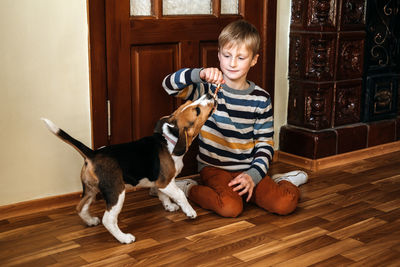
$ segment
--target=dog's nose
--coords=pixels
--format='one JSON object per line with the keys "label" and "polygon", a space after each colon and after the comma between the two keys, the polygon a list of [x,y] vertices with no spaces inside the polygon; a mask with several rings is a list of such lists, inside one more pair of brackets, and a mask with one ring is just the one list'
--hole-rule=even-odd
{"label": "dog's nose", "polygon": [[206,99],[209,100],[214,98],[212,94],[210,93],[209,92],[206,96]]}
{"label": "dog's nose", "polygon": [[208,105],[212,105],[210,106],[215,107],[217,106],[217,100],[215,99],[214,95],[209,92],[210,93],[208,93],[205,95],[202,96],[205,97],[206,102],[207,100]]}
{"label": "dog's nose", "polygon": [[206,96],[206,100],[208,101],[212,100],[213,105],[216,105],[217,102],[213,95],[211,93],[207,93]]}

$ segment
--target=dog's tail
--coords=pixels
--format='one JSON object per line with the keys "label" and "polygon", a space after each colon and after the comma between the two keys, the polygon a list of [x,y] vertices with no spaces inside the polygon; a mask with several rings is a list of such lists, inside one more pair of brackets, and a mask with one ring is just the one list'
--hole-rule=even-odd
{"label": "dog's tail", "polygon": [[75,148],[84,158],[92,158],[94,155],[94,151],[79,141],[75,139],[58,127],[51,121],[45,118],[41,118],[41,120],[45,122],[47,128],[54,134],[65,142],[69,144]]}

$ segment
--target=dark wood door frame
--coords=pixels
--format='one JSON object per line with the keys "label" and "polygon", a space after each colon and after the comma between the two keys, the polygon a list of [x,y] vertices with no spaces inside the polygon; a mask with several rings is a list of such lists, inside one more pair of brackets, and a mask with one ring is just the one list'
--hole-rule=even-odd
{"label": "dark wood door frame", "polygon": [[107,71],[106,48],[106,17],[105,0],[87,0],[89,31],[89,44],[90,84],[91,106],[92,136],[92,147],[97,148],[108,144],[108,131],[107,90]]}
{"label": "dark wood door frame", "polygon": [[[89,29],[90,81],[91,105],[92,135],[92,146],[95,148],[109,144],[108,131],[109,133],[107,99],[108,101],[108,79],[115,79],[115,77],[108,77],[107,70],[107,46],[106,35],[110,25],[106,26],[106,16],[112,16],[116,14],[117,10],[105,9],[107,7],[116,5],[107,5],[106,0],[87,0]],[[263,11],[259,11],[262,17],[262,27],[259,31],[263,31],[261,49],[263,51],[261,60],[258,64],[262,64],[263,74],[261,86],[273,96],[274,91],[275,58],[276,22],[277,0],[267,0],[263,2]],[[248,11],[241,8],[243,14]],[[113,25],[118,28],[121,25]],[[155,1],[159,4],[160,0]]]}

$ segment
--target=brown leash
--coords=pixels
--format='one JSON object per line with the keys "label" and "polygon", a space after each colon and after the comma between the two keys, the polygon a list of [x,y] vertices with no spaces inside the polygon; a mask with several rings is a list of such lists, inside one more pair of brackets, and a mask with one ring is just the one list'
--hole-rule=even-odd
{"label": "brown leash", "polygon": [[220,84],[218,84],[216,89],[214,93],[214,96],[213,96],[215,100],[217,98],[217,94],[218,92],[222,87],[222,85]]}

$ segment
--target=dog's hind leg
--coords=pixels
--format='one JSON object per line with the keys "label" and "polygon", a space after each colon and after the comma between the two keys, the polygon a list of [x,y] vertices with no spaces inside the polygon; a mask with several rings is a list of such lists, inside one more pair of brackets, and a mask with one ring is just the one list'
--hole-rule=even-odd
{"label": "dog's hind leg", "polygon": [[94,217],[90,214],[89,209],[91,204],[95,198],[97,193],[99,192],[98,187],[98,178],[94,175],[92,162],[86,159],[81,171],[81,179],[83,190],[83,194],[82,198],[80,202],[77,206],[77,211],[82,220],[89,226],[94,226],[99,224],[101,220],[97,217]]}
{"label": "dog's hind leg", "polygon": [[103,216],[102,221],[103,224],[106,228],[119,242],[129,244],[127,243],[131,243],[135,241],[135,237],[132,235],[123,233],[118,226],[118,216],[122,208],[124,202],[125,196],[125,190],[123,190],[118,197],[118,200],[116,204],[109,209],[106,210]]}
{"label": "dog's hind leg", "polygon": [[183,192],[175,183],[175,179],[172,179],[170,183],[164,188],[159,188],[160,191],[165,194],[181,207],[182,210],[188,217],[193,219],[197,217],[197,215],[196,211],[192,208]]}
{"label": "dog's hind leg", "polygon": [[83,197],[80,202],[77,206],[77,210],[79,215],[84,222],[89,226],[94,226],[99,224],[100,223],[100,219],[98,217],[94,217],[90,214],[89,209],[91,204],[95,197],[97,193],[97,191],[87,187],[84,183],[83,185]]}
{"label": "dog's hind leg", "polygon": [[99,224],[100,223],[100,219],[97,217],[92,217],[89,211],[89,208],[94,198],[94,196],[88,196],[88,195],[84,197],[78,205],[78,213],[82,220],[89,226],[95,226]]}
{"label": "dog's hind leg", "polygon": [[172,202],[168,195],[167,195],[159,190],[157,190],[158,196],[158,197],[162,203],[162,204],[167,211],[172,212],[179,210],[179,206]]}

